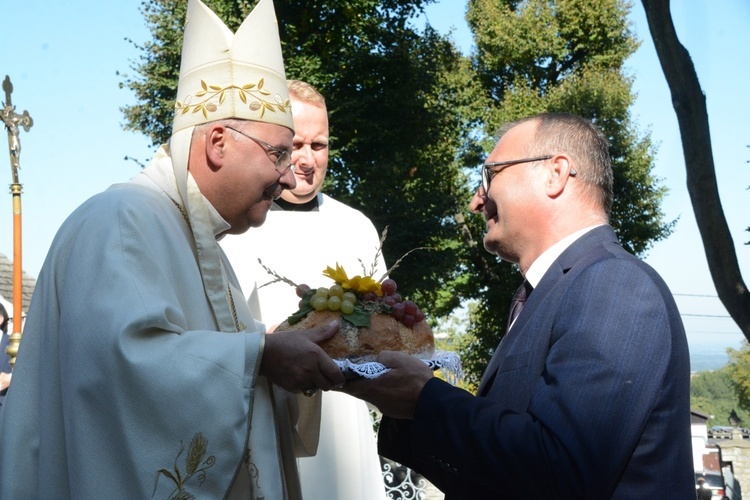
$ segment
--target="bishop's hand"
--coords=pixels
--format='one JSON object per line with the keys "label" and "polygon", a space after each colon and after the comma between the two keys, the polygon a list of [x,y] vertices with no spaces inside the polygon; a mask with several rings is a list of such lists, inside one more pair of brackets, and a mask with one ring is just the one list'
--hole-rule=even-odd
{"label": "bishop's hand", "polygon": [[260,370],[260,374],[265,376],[273,383],[290,392],[297,393],[314,389],[328,390],[343,385],[345,380],[342,372],[338,365],[316,344],[333,336],[338,331],[338,322],[332,322],[323,326],[306,330],[273,333],[266,335]]}

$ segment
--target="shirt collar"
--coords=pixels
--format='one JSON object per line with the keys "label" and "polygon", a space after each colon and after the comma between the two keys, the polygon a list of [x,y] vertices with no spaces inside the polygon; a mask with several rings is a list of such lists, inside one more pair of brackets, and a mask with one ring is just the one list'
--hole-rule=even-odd
{"label": "shirt collar", "polygon": [[306,203],[295,203],[287,201],[282,198],[276,199],[270,210],[276,211],[280,210],[290,212],[302,212],[319,211],[319,195],[317,195]]}
{"label": "shirt collar", "polygon": [[531,265],[525,274],[525,279],[535,288],[554,261],[571,245],[582,236],[591,230],[603,224],[597,224],[579,230],[569,235],[556,243],[542,253]]}

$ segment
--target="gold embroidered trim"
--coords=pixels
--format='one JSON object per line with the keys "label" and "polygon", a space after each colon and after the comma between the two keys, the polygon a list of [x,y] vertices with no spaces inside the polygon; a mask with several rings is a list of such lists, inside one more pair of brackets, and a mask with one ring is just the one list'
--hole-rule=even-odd
{"label": "gold embroidered trim", "polygon": [[[195,93],[194,97],[198,98],[206,96],[202,101],[192,103],[193,95],[188,95],[183,102],[177,101],[175,105],[176,111],[182,114],[202,112],[204,118],[209,118],[209,113],[217,111],[224,102],[228,91],[233,90],[238,91],[241,102],[246,103],[251,111],[259,111],[259,118],[263,117],[266,111],[273,112],[291,113],[290,99],[283,100],[277,93],[274,97],[274,102],[263,97],[272,95],[269,91],[263,88],[265,79],[261,78],[257,84],[251,83],[242,86],[230,85],[225,87],[208,84],[201,79],[202,90]],[[208,102],[218,96],[218,106],[213,102]]]}
{"label": "gold embroidered trim", "polygon": [[[230,305],[233,318],[234,325],[237,332],[244,331],[246,327],[244,323],[240,322],[238,316],[230,285],[228,280],[225,274],[225,278],[227,282],[227,293]],[[182,215],[187,224],[190,226],[190,222],[188,214],[182,206],[170,197],[169,199],[172,201]],[[223,269],[223,262],[222,264],[222,271]]]}
{"label": "gold embroidered trim", "polygon": [[188,215],[183,207],[173,199],[170,197],[169,199],[172,201],[179,211],[188,225],[189,227],[190,225],[189,217]]}
{"label": "gold embroidered trim", "polygon": [[237,332],[243,331],[246,329],[246,325],[242,322],[239,321],[237,312],[231,289],[231,286],[228,282],[227,287],[227,291],[233,317],[234,324]]}
{"label": "gold embroidered trim", "polygon": [[248,472],[250,483],[250,494],[253,499],[261,500],[265,500],[265,496],[258,496],[263,494],[260,485],[260,471],[256,464],[251,459],[251,451],[248,447],[245,463]]}
{"label": "gold embroidered trim", "polygon": [[215,464],[216,460],[215,456],[211,455],[204,460],[207,450],[208,439],[199,432],[192,437],[185,460],[185,476],[183,476],[177,462],[185,447],[184,441],[180,441],[180,449],[175,459],[173,470],[163,469],[157,470],[152,498],[155,495],[159,480],[162,475],[166,477],[175,484],[175,488],[168,498],[173,499],[195,498],[186,488],[186,484],[193,476],[197,476],[198,484],[199,488],[206,479],[206,470],[210,468]]}

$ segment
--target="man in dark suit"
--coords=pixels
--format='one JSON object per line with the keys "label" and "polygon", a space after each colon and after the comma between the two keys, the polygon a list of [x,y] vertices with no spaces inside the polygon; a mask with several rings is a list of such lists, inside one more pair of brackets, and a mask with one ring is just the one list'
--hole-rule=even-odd
{"label": "man in dark suit", "polygon": [[498,143],[483,168],[483,183],[470,203],[471,210],[483,213],[487,221],[485,249],[518,266],[525,279],[526,304],[497,348],[475,396],[434,377],[423,362],[401,353],[381,352],[380,361],[393,369],[376,379],[349,382],[343,390],[374,403],[384,414],[379,437],[379,453],[417,470],[445,493],[447,499],[528,498],[565,499],[695,498],[690,426],[688,349],[680,314],[666,285],[653,269],[624,250],[608,222],[613,196],[613,179],[607,140],[591,122],[567,113],[546,113],[508,124],[500,131]]}

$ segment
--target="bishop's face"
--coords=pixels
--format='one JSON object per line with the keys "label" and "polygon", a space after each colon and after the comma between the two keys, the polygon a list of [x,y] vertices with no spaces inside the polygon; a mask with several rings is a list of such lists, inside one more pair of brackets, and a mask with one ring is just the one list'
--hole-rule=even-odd
{"label": "bishop's face", "polygon": [[327,111],[324,105],[306,102],[296,99],[294,95],[290,95],[295,132],[293,143],[292,161],[295,165],[296,188],[283,191],[281,198],[291,203],[301,204],[313,199],[321,189],[327,170],[329,149],[328,148],[328,122]]}
{"label": "bishop's face", "polygon": [[290,152],[292,133],[288,128],[278,125],[255,122],[248,122],[237,128],[237,132],[227,134],[226,162],[222,169],[227,169],[223,178],[223,188],[220,214],[232,225],[231,233],[238,234],[250,228],[262,225],[274,200],[279,197],[283,190],[295,188],[294,174],[291,168],[285,170],[289,160],[282,165],[278,163],[281,152]]}

